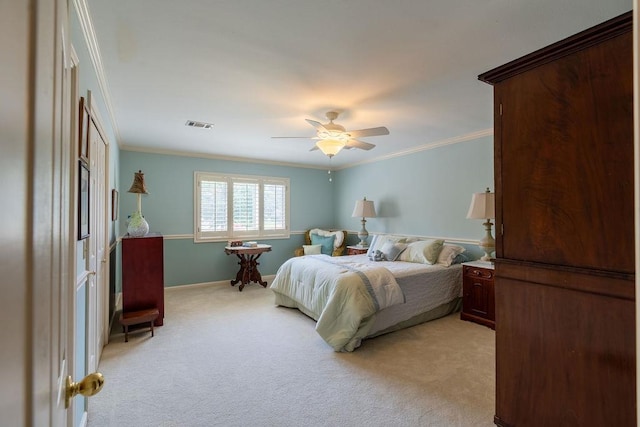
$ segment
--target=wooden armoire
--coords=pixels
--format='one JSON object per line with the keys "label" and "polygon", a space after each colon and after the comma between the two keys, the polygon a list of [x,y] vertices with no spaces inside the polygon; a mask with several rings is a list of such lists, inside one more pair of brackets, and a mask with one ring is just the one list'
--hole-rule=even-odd
{"label": "wooden armoire", "polygon": [[494,85],[496,228],[495,294],[496,306],[496,411],[494,421],[499,426],[636,426],[635,354],[633,81],[632,16],[630,12],[478,76],[480,80]]}

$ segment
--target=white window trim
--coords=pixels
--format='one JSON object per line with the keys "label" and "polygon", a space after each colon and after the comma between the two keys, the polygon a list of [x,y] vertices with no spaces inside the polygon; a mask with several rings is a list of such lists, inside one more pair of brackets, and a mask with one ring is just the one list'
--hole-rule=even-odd
{"label": "white window trim", "polygon": [[[256,240],[290,238],[290,182],[289,178],[233,174],[225,174],[196,171],[194,175],[194,243],[225,241],[233,239],[242,240],[251,239]],[[206,180],[226,181],[228,194],[227,201],[227,218],[228,230],[223,232],[200,232],[200,196],[199,183]],[[259,231],[233,231],[233,181],[238,182],[257,182],[259,186],[260,209],[259,210],[260,220]],[[264,184],[285,185],[285,229],[275,230],[264,230]]]}

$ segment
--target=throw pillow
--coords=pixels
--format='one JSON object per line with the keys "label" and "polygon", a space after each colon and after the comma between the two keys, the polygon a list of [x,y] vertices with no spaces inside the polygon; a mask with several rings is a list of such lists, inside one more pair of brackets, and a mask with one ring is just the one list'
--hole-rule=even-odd
{"label": "throw pillow", "polygon": [[309,231],[309,235],[314,234],[324,237],[335,236],[334,247],[336,249],[340,247],[343,243],[344,237],[344,232],[340,230],[336,231],[328,231],[316,228]]}
{"label": "throw pillow", "polygon": [[461,246],[448,244],[444,244],[440,253],[438,257],[437,263],[446,267],[450,266],[453,262],[457,255],[458,255],[465,251],[465,248]]}
{"label": "throw pillow", "polygon": [[400,255],[407,247],[408,245],[404,243],[398,243],[390,241],[387,241],[380,250],[384,254],[386,261],[395,261]]}
{"label": "throw pillow", "polygon": [[310,255],[321,254],[321,245],[317,244],[318,245],[303,245],[304,255]]}
{"label": "throw pillow", "polygon": [[321,253],[331,256],[333,252],[334,247],[335,235],[325,236],[321,236],[317,234],[310,234],[311,241],[312,245],[321,245]]}
{"label": "throw pillow", "polygon": [[441,239],[430,239],[418,241],[408,244],[406,250],[401,253],[399,260],[409,262],[429,264],[433,264],[437,262],[440,251],[441,252],[444,241]]}

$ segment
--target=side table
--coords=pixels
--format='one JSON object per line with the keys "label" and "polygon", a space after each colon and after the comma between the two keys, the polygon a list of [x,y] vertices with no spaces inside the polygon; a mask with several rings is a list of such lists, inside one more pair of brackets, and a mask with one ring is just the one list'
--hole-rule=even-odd
{"label": "side table", "polygon": [[256,247],[234,246],[226,246],[224,250],[227,255],[234,254],[241,260],[238,263],[240,267],[235,279],[230,282],[232,286],[241,281],[238,291],[242,291],[245,285],[253,281],[264,287],[267,287],[267,282],[263,281],[260,273],[257,267],[259,264],[257,260],[263,252],[271,251],[271,245],[258,244]]}

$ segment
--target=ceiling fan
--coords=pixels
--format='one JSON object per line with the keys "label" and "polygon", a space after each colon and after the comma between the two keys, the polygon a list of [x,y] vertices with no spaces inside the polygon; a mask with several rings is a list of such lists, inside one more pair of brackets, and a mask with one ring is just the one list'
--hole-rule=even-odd
{"label": "ceiling fan", "polygon": [[324,124],[314,120],[308,119],[305,120],[316,129],[317,133],[316,137],[271,137],[274,138],[309,138],[318,140],[315,145],[310,151],[319,150],[331,158],[342,149],[348,149],[357,148],[365,150],[370,150],[376,146],[373,144],[357,140],[356,138],[373,136],[388,135],[390,131],[385,127],[379,127],[364,129],[347,131],[344,126],[333,122],[338,117],[339,113],[335,111],[330,111],[325,114],[329,122]]}

